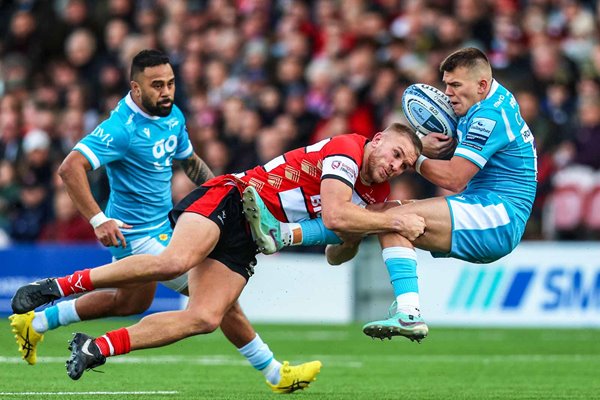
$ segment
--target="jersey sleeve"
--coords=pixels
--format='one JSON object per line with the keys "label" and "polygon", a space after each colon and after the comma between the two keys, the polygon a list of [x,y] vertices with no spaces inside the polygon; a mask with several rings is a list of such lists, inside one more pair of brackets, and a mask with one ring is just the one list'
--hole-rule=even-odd
{"label": "jersey sleeve", "polygon": [[182,160],[190,157],[193,153],[193,147],[190,141],[185,118],[183,114],[180,109],[176,106],[174,106],[173,111],[177,118],[177,122],[179,127],[180,127],[178,135],[177,148],[175,153],[174,158],[178,160]]}
{"label": "jersey sleeve", "polygon": [[359,143],[353,135],[338,136],[334,138],[325,145],[322,150],[323,162],[321,180],[331,178],[339,180],[353,188],[359,175],[360,166],[362,162],[363,150],[364,143]]}
{"label": "jersey sleeve", "polygon": [[504,147],[510,142],[509,135],[510,128],[499,110],[483,110],[474,114],[467,126],[464,138],[458,145],[454,155],[462,157],[472,162],[481,169],[485,166],[488,160],[497,152]]}
{"label": "jersey sleeve", "polygon": [[78,143],[76,145],[73,150],[80,152],[90,163],[93,169],[97,169],[101,166],[117,160],[123,159],[129,148],[130,142],[130,132],[124,127],[124,123],[119,123],[117,118],[110,118],[104,121]]}

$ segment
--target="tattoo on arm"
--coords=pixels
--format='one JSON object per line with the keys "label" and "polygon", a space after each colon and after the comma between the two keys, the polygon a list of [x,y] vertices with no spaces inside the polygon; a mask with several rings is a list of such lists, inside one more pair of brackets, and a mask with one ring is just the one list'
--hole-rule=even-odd
{"label": "tattoo on arm", "polygon": [[207,165],[198,155],[194,153],[193,155],[186,159],[181,161],[181,165],[184,171],[189,178],[193,182],[197,185],[201,185],[208,180],[214,177],[213,173]]}

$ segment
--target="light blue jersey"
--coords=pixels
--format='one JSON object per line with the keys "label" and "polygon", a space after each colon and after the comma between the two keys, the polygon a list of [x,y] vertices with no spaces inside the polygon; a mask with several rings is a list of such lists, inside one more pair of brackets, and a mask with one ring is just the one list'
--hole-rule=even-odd
{"label": "light blue jersey", "polygon": [[481,169],[471,180],[464,192],[446,198],[452,218],[452,241],[451,250],[448,254],[432,253],[435,257],[452,257],[476,263],[488,263],[496,260],[511,252],[520,241],[530,214],[536,193],[537,161],[533,135],[521,116],[519,107],[514,97],[509,91],[494,80],[489,95],[483,100],[471,107],[465,116],[459,119],[457,130],[458,142],[454,155],[465,158],[477,165]]}
{"label": "light blue jersey", "polygon": [[74,148],[87,158],[94,170],[105,164],[111,189],[110,196],[105,212],[108,217],[119,219],[134,227],[129,230],[122,230],[125,235],[134,237],[158,230],[164,230],[168,222],[167,216],[172,206],[171,191],[172,159],[186,159],[194,153],[188,135],[183,114],[175,104],[168,117],[151,116],[139,108],[129,94],[119,101],[107,120],[103,121],[96,129],[81,140]]}
{"label": "light blue jersey", "polygon": [[490,92],[486,98],[470,108],[466,115],[460,118],[457,126],[458,144],[454,155],[465,158],[477,165],[481,169],[470,181],[464,193],[476,193],[480,190],[493,192],[515,207],[517,216],[524,224],[529,217],[535,196],[537,175],[537,160],[533,135],[521,116],[519,107],[513,94],[494,80]]}

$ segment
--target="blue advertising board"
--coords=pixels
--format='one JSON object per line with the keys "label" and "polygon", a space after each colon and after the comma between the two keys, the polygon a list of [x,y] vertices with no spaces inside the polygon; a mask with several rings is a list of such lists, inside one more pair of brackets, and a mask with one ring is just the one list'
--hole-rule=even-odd
{"label": "blue advertising board", "polygon": [[[55,277],[67,275],[77,270],[98,266],[111,262],[111,254],[104,247],[95,244],[83,245],[45,244],[41,245],[15,245],[0,249],[0,314],[5,315],[12,313],[10,305],[10,300],[17,289],[24,284],[46,277]],[[171,310],[181,308],[182,302],[182,296],[171,290],[159,285],[153,302],[147,313]]]}

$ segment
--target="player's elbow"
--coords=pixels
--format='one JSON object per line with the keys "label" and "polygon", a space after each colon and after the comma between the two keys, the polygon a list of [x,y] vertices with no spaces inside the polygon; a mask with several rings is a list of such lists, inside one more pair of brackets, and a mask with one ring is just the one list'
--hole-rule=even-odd
{"label": "player's elbow", "polygon": [[76,178],[81,175],[86,173],[87,170],[86,166],[87,160],[82,156],[75,152],[71,152],[63,161],[59,167],[57,171],[58,174],[64,182],[68,184],[71,180],[76,182]]}
{"label": "player's elbow", "polygon": [[60,164],[60,165],[57,171],[58,174],[64,182],[67,182],[73,175],[75,170],[73,161],[68,157]]}
{"label": "player's elbow", "polygon": [[468,181],[466,182],[458,177],[450,177],[444,184],[440,184],[441,187],[454,193],[458,193],[463,191],[466,188]]}
{"label": "player's elbow", "polygon": [[344,227],[345,220],[342,214],[339,210],[330,210],[326,212],[322,211],[322,217],[323,223],[326,228],[333,231],[344,231],[345,225]]}

